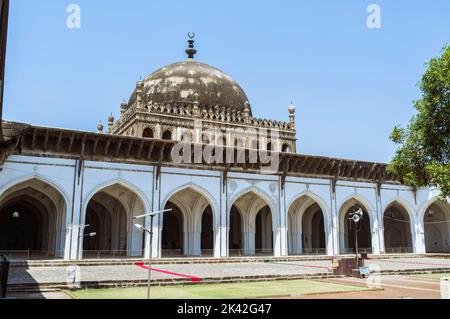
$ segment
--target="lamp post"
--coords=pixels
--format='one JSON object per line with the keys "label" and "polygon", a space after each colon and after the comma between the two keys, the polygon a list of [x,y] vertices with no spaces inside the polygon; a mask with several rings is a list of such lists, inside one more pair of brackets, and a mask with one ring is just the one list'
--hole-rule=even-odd
{"label": "lamp post", "polygon": [[358,240],[358,230],[359,232],[358,226],[360,226],[360,220],[361,222],[363,216],[363,212],[361,208],[356,205],[354,207],[354,212],[350,214],[349,218],[350,222],[353,222],[354,228],[355,251],[356,255],[356,268],[360,267],[359,266],[359,261]]}
{"label": "lamp post", "polygon": [[148,280],[147,299],[150,299],[151,276],[151,260],[152,254],[153,232],[153,224],[154,218],[156,215],[160,215],[166,212],[169,212],[173,210],[171,209],[167,209],[165,210],[157,211],[142,215],[133,217],[134,220],[147,217],[148,215],[150,218],[150,229],[148,229],[143,226],[139,224],[135,224],[135,227],[139,229],[148,233],[150,237],[150,248],[148,262]]}

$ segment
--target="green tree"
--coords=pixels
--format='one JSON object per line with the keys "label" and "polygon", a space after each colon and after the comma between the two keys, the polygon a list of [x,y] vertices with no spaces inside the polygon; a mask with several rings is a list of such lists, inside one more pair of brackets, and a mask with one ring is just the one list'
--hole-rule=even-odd
{"label": "green tree", "polygon": [[450,148],[450,44],[443,47],[440,57],[432,58],[426,65],[427,69],[418,85],[422,93],[422,97],[413,103],[418,113],[410,121],[409,125],[405,128],[396,126],[391,134],[390,139],[399,146],[394,157],[388,167],[389,171],[399,176],[405,184],[417,187],[434,186],[440,188],[442,200],[450,196],[450,164],[449,160]]}

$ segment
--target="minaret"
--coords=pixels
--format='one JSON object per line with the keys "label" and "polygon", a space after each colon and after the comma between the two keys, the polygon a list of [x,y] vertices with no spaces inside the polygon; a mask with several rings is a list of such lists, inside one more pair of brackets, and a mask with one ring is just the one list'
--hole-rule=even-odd
{"label": "minaret", "polygon": [[103,126],[102,122],[101,120],[97,126],[98,133],[101,134],[103,133],[104,125]]}
{"label": "minaret", "polygon": [[112,114],[111,112],[111,114],[108,118],[108,134],[111,134],[112,132],[112,127],[114,124],[114,116]]}
{"label": "minaret", "polygon": [[142,80],[140,79],[141,80],[137,81],[136,88],[136,107],[138,108],[142,108],[143,106],[143,99],[142,97],[144,88],[144,84]]}
{"label": "minaret", "polygon": [[124,101],[123,101],[120,106],[120,112],[122,116],[125,112],[128,106],[128,104]]}
{"label": "minaret", "polygon": [[250,124],[250,104],[247,100],[244,105],[244,120],[246,124]]}
{"label": "minaret", "polygon": [[189,32],[188,35],[189,38],[188,43],[189,44],[188,47],[185,52],[188,54],[188,59],[194,59],[194,57],[197,52],[197,51],[194,47],[194,43],[195,33],[191,32]]}
{"label": "minaret", "polygon": [[199,100],[199,95],[196,91],[192,96],[193,115],[195,117],[200,117]]}
{"label": "minaret", "polygon": [[290,129],[295,129],[295,116],[296,108],[292,101],[289,107],[288,108],[290,120]]}

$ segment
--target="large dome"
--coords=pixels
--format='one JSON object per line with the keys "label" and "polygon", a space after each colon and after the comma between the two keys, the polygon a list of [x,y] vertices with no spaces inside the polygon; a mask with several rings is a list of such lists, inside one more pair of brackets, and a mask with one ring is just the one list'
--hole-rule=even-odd
{"label": "large dome", "polygon": [[[239,85],[229,76],[220,70],[216,68],[206,64],[198,62],[192,59],[187,60],[166,66],[158,70],[143,80],[143,99],[145,103],[158,104],[185,104],[191,102],[194,94],[198,95],[199,106],[208,108],[217,106],[239,111],[244,111],[245,104],[248,100],[247,96]],[[136,99],[136,90],[132,95],[128,105],[132,105]]]}

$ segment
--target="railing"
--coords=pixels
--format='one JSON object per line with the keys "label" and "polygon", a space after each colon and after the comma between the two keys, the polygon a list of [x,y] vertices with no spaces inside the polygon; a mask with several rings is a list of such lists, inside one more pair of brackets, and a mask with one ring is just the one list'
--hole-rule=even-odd
{"label": "railing", "polygon": [[229,249],[229,256],[239,257],[242,256],[246,256],[246,255],[243,249]]}
{"label": "railing", "polygon": [[326,248],[302,248],[302,252],[301,255],[326,255]]}
{"label": "railing", "polygon": [[258,256],[273,256],[274,252],[273,249],[255,249],[255,255]]}
{"label": "railing", "polygon": [[201,252],[201,256],[199,257],[213,257],[214,255],[214,250],[212,249],[202,249]]}
{"label": "railing", "polygon": [[[172,258],[207,257],[214,257],[214,249],[202,249],[199,255],[194,255],[184,254],[181,249],[162,249],[162,258]],[[253,254],[247,254],[244,249],[229,249],[229,256],[235,257],[258,256],[273,256],[273,249],[256,249]]]}
{"label": "railing", "polygon": [[132,257],[138,258],[142,258],[143,254],[143,250],[135,251],[121,250],[117,249],[113,249],[111,250],[83,250],[83,259],[117,259],[134,258]]}
{"label": "railing", "polygon": [[[55,257],[54,255],[47,251],[41,251],[35,250],[28,249],[24,250],[0,250],[0,255],[4,255],[10,260],[38,260],[53,259],[57,259],[60,257]],[[64,253],[62,250],[59,255],[63,255]]]}
{"label": "railing", "polygon": [[397,254],[408,253],[412,253],[414,252],[412,247],[386,247],[385,249],[385,253],[388,254]]}
{"label": "railing", "polygon": [[[372,252],[372,248],[363,247],[359,247],[358,249],[358,253],[364,253],[371,254]],[[346,248],[340,253],[343,254],[355,254],[356,252],[354,248]]]}
{"label": "railing", "polygon": [[162,249],[162,257],[165,258],[175,258],[186,257],[188,256],[184,255],[182,250],[180,249]]}
{"label": "railing", "polygon": [[29,260],[31,256],[31,250],[29,249],[25,250],[0,250],[0,255],[4,255],[6,257],[10,259],[20,259]]}

